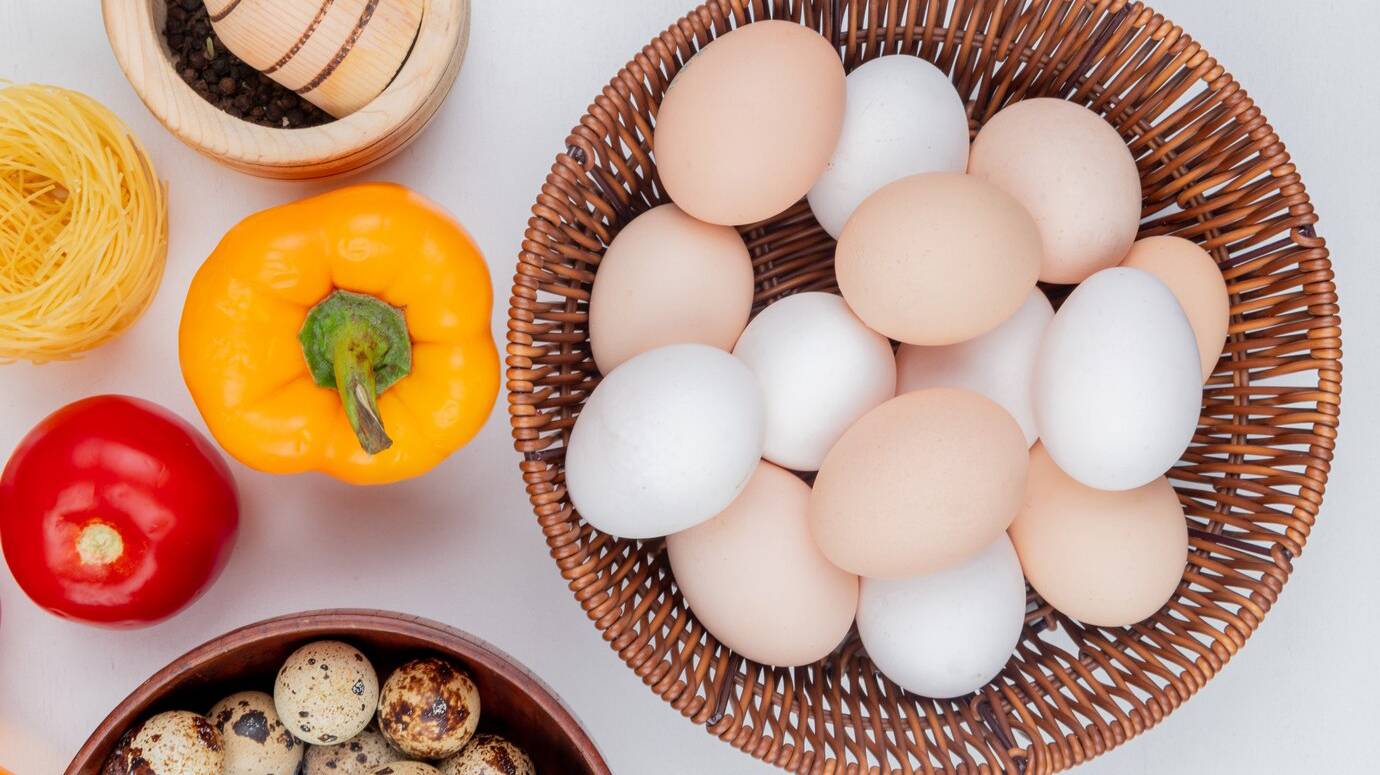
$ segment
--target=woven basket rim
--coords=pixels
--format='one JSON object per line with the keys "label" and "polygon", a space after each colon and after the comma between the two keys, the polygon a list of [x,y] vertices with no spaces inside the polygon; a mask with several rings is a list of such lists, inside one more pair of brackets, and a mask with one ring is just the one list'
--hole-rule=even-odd
{"label": "woven basket rim", "polygon": [[[796,772],[833,772],[880,765],[887,772],[1058,771],[1101,754],[1151,727],[1196,692],[1239,650],[1277,598],[1310,531],[1325,491],[1340,410],[1341,330],[1330,259],[1307,192],[1283,144],[1238,82],[1183,30],[1143,3],[1126,0],[835,0],[708,0],[656,36],[609,81],[574,128],[532,207],[512,286],[507,362],[510,420],[522,474],[551,555],[595,626],[645,684],[706,730],[754,756]],[[1190,517],[1190,562],[1174,601],[1146,622],[1129,628],[1084,628],[1043,605],[1027,618],[1027,632],[1004,673],[976,694],[951,702],[912,697],[882,678],[870,679],[855,638],[819,665],[787,670],[756,665],[718,645],[680,601],[658,542],[629,542],[598,534],[574,517],[561,481],[563,444],[577,408],[597,382],[582,324],[588,284],[611,234],[651,203],[665,200],[646,143],[659,90],[708,38],[763,18],[787,18],[819,28],[835,43],[848,69],[892,48],[936,60],[965,95],[975,127],[1014,97],[1059,96],[1088,104],[1121,129],[1138,157],[1150,215],[1140,234],[1181,233],[1210,250],[1232,287],[1232,326],[1226,356],[1204,391],[1203,426],[1171,477]],[[826,287],[832,274],[817,267],[821,250],[808,207],[800,204],[766,222],[741,228],[759,270],[754,312],[781,294]],[[1068,633],[1077,652],[1031,651],[1029,639],[1054,631]],[[1155,90],[1178,90],[1183,102],[1152,116],[1147,106]],[[1315,372],[1311,385],[1276,384],[1279,378]],[[1021,85],[1019,63],[1049,82]],[[855,713],[838,706],[848,698],[859,704]]]}

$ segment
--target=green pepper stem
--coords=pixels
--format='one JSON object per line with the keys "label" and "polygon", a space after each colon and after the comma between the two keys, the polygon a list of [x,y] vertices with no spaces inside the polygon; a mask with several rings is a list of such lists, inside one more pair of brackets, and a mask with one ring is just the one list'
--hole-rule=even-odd
{"label": "green pepper stem", "polygon": [[411,372],[411,345],[402,310],[369,295],[336,290],[309,311],[299,336],[309,369],[316,385],[337,390],[348,420],[364,450],[371,455],[390,448],[392,441],[384,428],[376,397]]}
{"label": "green pepper stem", "polygon": [[333,360],[333,368],[336,384],[346,415],[364,450],[372,456],[392,446],[392,440],[385,432],[376,401],[376,386],[373,362],[377,354],[376,339],[366,331],[345,332],[337,338]]}

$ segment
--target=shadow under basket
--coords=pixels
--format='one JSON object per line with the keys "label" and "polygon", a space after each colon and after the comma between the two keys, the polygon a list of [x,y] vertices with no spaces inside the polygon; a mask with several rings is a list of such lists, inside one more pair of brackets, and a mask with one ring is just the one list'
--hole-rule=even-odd
{"label": "shadow under basket", "polygon": [[[510,307],[507,371],[511,422],[523,480],[553,558],[591,620],[636,675],[687,718],[752,756],[795,772],[1054,772],[1093,758],[1154,725],[1196,692],[1241,648],[1278,597],[1316,519],[1332,458],[1339,413],[1341,340],[1333,274],[1308,196],[1283,144],[1240,85],[1184,31],[1141,3],[1122,0],[881,0],[768,2],[714,0],[696,8],[640,50],[599,94],[566,141],[536,199],[516,267]],[[657,177],[650,142],[656,107],[671,79],[701,47],[729,30],[769,17],[808,25],[835,43],[847,70],[886,54],[916,54],[946,71],[967,103],[973,132],[1005,105],[1030,97],[1059,97],[1090,107],[1120,131],[1138,162],[1143,192],[1142,236],[1174,233],[1209,250],[1227,280],[1232,304],[1229,342],[1204,392],[1200,428],[1171,474],[1190,526],[1190,556],[1177,594],[1156,616],[1130,628],[1084,627],[1054,612],[1033,594],[1023,637],[1003,672],[981,691],[941,701],[907,694],[875,670],[854,635],[826,659],[804,668],[778,669],[747,661],[721,644],[686,610],[660,541],[634,542],[599,533],[579,519],[564,488],[564,445],[584,401],[599,380],[588,343],[587,302],[603,250],[632,217],[669,200]],[[835,290],[832,242],[802,202],[766,222],[742,227],[757,275],[754,312],[789,292]]]}

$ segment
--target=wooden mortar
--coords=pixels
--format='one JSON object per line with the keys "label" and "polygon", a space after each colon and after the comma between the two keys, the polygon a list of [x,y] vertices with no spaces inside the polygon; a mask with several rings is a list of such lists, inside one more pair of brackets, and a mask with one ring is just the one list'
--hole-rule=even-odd
{"label": "wooden mortar", "polygon": [[319,179],[360,171],[387,159],[411,142],[430,121],[450,90],[463,60],[469,33],[470,0],[426,0],[420,28],[410,53],[388,86],[364,107],[344,117],[316,127],[284,129],[262,126],[231,116],[203,99],[176,72],[163,32],[166,11],[165,0],[101,0],[106,30],[119,65],[144,103],[166,128],[188,146],[226,165],[257,176],[281,179]]}

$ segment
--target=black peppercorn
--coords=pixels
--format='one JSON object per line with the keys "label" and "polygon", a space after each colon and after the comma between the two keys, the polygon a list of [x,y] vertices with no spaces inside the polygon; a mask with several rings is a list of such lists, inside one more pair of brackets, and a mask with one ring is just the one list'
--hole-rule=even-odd
{"label": "black peppercorn", "polygon": [[164,34],[178,74],[198,95],[229,115],[271,127],[303,127],[319,125],[334,120],[331,116],[256,70],[229,52],[221,43],[210,23],[204,0],[168,0]]}

